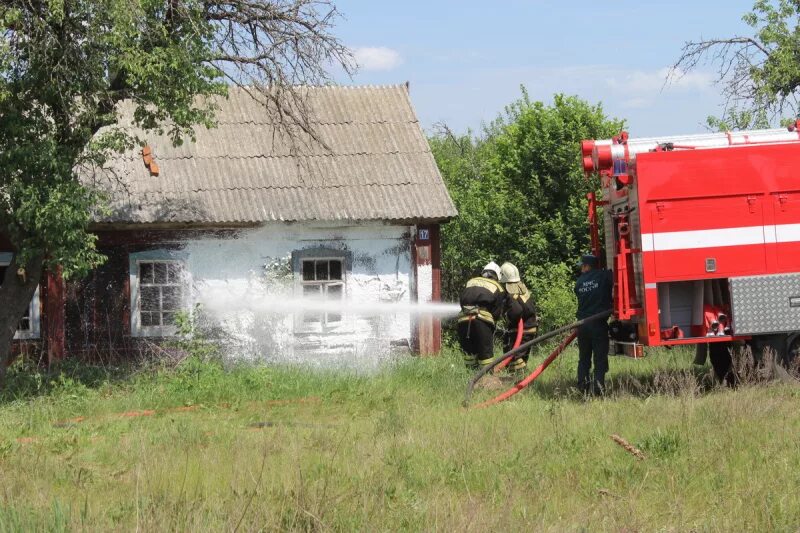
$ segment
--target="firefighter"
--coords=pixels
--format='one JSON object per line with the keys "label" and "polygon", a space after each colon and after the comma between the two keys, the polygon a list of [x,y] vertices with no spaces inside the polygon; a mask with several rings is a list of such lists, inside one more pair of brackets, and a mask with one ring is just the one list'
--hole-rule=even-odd
{"label": "firefighter", "polygon": [[483,269],[481,276],[470,279],[460,297],[461,312],[458,319],[458,334],[460,345],[464,353],[464,360],[467,367],[472,369],[489,364],[493,357],[496,322],[501,316],[505,306],[506,298],[506,293],[499,281],[500,267],[494,262],[490,262]]}
{"label": "firefighter", "polygon": [[[604,379],[608,368],[609,340],[607,319],[611,312],[613,281],[611,271],[599,268],[598,258],[593,255],[583,255],[580,266],[581,273],[574,287],[578,302],[577,319],[582,319],[606,311],[609,315],[584,324],[578,328],[579,359],[577,375],[578,389],[585,394],[603,394],[605,385]],[[589,377],[594,362],[594,376]]]}
{"label": "firefighter", "polygon": [[[523,322],[523,330],[522,343],[534,339],[538,330],[538,319],[533,298],[525,285],[521,280],[518,268],[510,262],[506,262],[501,266],[500,280],[503,284],[507,294],[507,303],[505,313],[507,321],[507,330],[504,336],[504,353],[512,349],[517,336],[517,331],[520,318]],[[515,355],[508,367],[509,371],[514,374],[524,373],[530,353],[530,347],[528,349]]]}

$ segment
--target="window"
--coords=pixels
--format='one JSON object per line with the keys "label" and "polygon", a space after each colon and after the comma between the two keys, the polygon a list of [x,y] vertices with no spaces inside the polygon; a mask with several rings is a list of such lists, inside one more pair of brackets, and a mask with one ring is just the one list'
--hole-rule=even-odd
{"label": "window", "polygon": [[140,296],[139,303],[140,323],[141,327],[166,326],[173,326],[175,322],[175,314],[183,308],[182,264],[176,261],[139,261],[139,284]]}
{"label": "window", "polygon": [[[18,325],[17,331],[15,334],[15,339],[36,339],[40,337],[39,303],[39,288],[38,285],[30,304],[24,314]],[[0,253],[0,285],[1,285],[12,258],[12,253]]]}
{"label": "window", "polygon": [[[344,265],[342,259],[319,258],[301,259],[301,288],[303,297],[326,302],[331,301],[342,301],[344,297]],[[326,326],[341,322],[342,314],[336,310],[326,309],[322,311],[307,311],[303,313],[303,326],[312,326],[317,325]]]}
{"label": "window", "polygon": [[177,313],[187,309],[188,291],[187,274],[184,261],[170,258],[169,252],[144,252],[131,255],[131,313],[132,333],[136,336],[170,336],[176,333],[175,321]]}

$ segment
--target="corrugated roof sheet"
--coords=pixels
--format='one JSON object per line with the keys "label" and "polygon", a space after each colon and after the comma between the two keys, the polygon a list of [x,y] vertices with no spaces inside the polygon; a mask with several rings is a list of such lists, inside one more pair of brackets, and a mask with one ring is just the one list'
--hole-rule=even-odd
{"label": "corrugated roof sheet", "polygon": [[[231,88],[227,99],[218,99],[217,128],[198,128],[195,142],[188,141],[175,148],[167,137],[129,127],[129,131],[148,142],[160,171],[158,176],[151,176],[138,151],[120,155],[108,163],[106,171],[84,179],[105,190],[110,200],[111,214],[97,222],[134,223],[250,223],[278,221],[329,220],[380,220],[447,219],[457,214],[412,107],[405,85],[384,87],[332,87],[304,88],[313,129],[324,145],[299,132],[292,140],[283,130],[271,124],[269,113],[243,89]],[[130,124],[131,106],[122,106],[121,124]]]}

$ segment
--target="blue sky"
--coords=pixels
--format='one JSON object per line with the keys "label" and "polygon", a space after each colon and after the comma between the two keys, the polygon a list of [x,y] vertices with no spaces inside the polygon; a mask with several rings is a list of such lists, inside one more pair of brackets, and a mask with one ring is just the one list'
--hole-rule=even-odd
{"label": "blue sky", "polygon": [[632,137],[703,132],[706,115],[719,113],[719,88],[713,85],[714,69],[710,64],[684,77],[679,83],[663,87],[667,67],[676,59],[685,40],[748,32],[740,17],[751,8],[754,0],[701,0],[589,2],[585,1],[549,1],[403,0],[399,1],[335,0],[345,17],[337,26],[336,33],[354,51],[362,67],[351,83],[364,84],[392,84],[410,81],[411,96],[423,125],[428,129],[441,120],[457,131],[480,128],[481,123],[490,121],[509,103],[520,95],[519,84],[525,84],[532,98],[547,101],[556,92],[578,95],[592,102],[601,101],[610,115],[627,119]]}

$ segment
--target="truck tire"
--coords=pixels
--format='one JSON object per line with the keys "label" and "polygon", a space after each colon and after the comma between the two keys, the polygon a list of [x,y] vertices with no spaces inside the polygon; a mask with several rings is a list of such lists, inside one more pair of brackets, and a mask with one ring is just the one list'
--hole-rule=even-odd
{"label": "truck tire", "polygon": [[708,356],[708,343],[698,343],[696,346],[696,350],[695,357],[693,361],[693,365],[703,366],[706,364]]}
{"label": "truck tire", "polygon": [[779,362],[783,363],[786,356],[787,336],[782,334],[772,334],[753,337],[750,343],[754,359],[759,362],[762,362],[766,350],[773,352]]}
{"label": "truck tire", "polygon": [[719,383],[724,382],[729,386],[735,385],[735,374],[732,368],[732,359],[731,352],[732,344],[727,342],[721,342],[717,343],[708,343],[709,358],[716,378]]}
{"label": "truck tire", "polygon": [[800,354],[800,332],[788,335],[786,342],[786,350],[781,359],[781,361],[787,369],[796,369],[800,360],[799,358]]}

